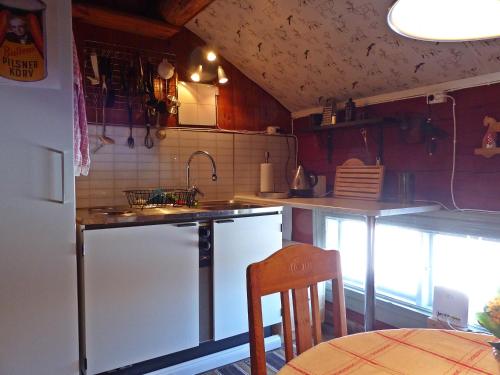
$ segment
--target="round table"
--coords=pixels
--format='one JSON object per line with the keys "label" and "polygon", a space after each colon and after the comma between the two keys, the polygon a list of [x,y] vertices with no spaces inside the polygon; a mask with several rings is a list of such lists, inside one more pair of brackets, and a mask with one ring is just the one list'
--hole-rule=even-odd
{"label": "round table", "polygon": [[285,365],[278,375],[298,374],[305,375],[362,374],[420,374],[424,375],[441,374],[453,375],[458,374],[500,374],[500,363],[495,358],[491,347],[488,343],[494,337],[487,335],[444,330],[422,329],[398,329],[375,331],[351,335],[322,343],[303,353]]}

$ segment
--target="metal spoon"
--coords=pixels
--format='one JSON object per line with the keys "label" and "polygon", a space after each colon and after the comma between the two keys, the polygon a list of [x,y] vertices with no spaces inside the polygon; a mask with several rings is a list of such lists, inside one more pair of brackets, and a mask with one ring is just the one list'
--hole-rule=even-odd
{"label": "metal spoon", "polygon": [[154,141],[150,133],[151,130],[151,126],[149,122],[149,118],[148,109],[145,109],[146,130],[146,135],[144,139],[144,143],[145,147],[149,149],[153,148],[154,145]]}
{"label": "metal spoon", "polygon": [[131,149],[133,149],[135,145],[135,142],[133,136],[132,116],[132,104],[129,97],[129,99],[127,104],[128,112],[129,130],[130,130],[128,139],[127,140],[128,147]]}

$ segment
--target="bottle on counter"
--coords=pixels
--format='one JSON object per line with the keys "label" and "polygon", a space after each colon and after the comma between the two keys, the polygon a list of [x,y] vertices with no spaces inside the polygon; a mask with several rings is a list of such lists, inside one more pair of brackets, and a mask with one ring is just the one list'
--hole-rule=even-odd
{"label": "bottle on counter", "polygon": [[353,98],[349,98],[345,105],[345,121],[353,121],[355,118],[355,111],[356,107],[355,102],[351,99]]}

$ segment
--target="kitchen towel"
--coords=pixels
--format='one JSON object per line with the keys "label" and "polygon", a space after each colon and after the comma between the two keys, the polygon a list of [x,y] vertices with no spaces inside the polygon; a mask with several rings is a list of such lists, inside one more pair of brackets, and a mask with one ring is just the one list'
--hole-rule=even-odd
{"label": "kitchen towel", "polygon": [[89,146],[88,127],[87,122],[82,78],[75,41],[73,35],[73,99],[74,121],[73,125],[74,129],[73,134],[73,163],[75,176],[88,175],[90,164]]}
{"label": "kitchen towel", "polygon": [[261,163],[260,166],[260,191],[263,192],[273,192],[274,190],[274,178],[273,167],[272,163]]}

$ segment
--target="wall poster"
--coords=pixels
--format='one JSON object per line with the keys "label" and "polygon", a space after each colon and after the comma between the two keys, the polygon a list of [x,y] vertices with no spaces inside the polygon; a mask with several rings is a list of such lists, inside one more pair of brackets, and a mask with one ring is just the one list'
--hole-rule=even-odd
{"label": "wall poster", "polygon": [[46,55],[44,25],[44,19],[46,6],[41,0],[0,0],[0,76],[12,80],[26,82],[40,81],[46,77]]}

